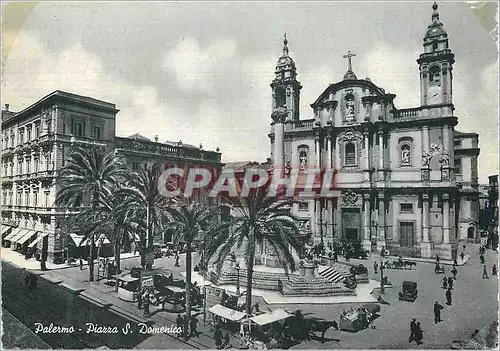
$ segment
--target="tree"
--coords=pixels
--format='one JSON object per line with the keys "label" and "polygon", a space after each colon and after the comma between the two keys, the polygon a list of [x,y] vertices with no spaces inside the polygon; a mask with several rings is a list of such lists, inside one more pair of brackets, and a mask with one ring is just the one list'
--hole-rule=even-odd
{"label": "tree", "polygon": [[154,236],[159,233],[163,233],[167,219],[165,209],[167,206],[167,199],[162,196],[158,189],[158,183],[161,173],[160,167],[153,167],[149,169],[144,169],[132,176],[127,183],[118,190],[115,195],[122,199],[121,211],[121,215],[129,218],[138,224],[139,233],[141,237],[141,262],[143,267],[146,267],[146,258],[148,253],[151,252]]}
{"label": "tree", "polygon": [[[194,204],[180,203],[166,208],[169,218],[168,228],[174,229],[174,243],[184,242],[186,245],[186,256],[185,260],[186,272],[186,295],[185,299],[187,328],[190,328],[191,312],[191,280],[193,243],[197,237],[200,230],[205,229],[219,213],[219,208],[207,206],[200,204]],[[185,335],[191,335],[186,328]]]}
{"label": "tree", "polygon": [[247,271],[246,311],[250,316],[252,308],[252,281],[256,247],[261,246],[265,243],[269,244],[274,251],[280,264],[288,275],[289,269],[295,272],[296,266],[292,249],[299,253],[300,245],[298,238],[299,231],[295,219],[290,213],[291,201],[284,199],[279,200],[273,196],[268,196],[268,191],[265,187],[256,190],[247,197],[242,197],[235,199],[224,199],[237,214],[232,218],[218,226],[212,228],[209,235],[215,235],[215,240],[206,254],[217,263],[216,268],[220,273],[225,259],[234,248],[245,247],[244,257]]}
{"label": "tree", "polygon": [[[88,205],[90,211],[84,215],[76,217],[77,219],[84,220],[98,216],[101,203],[102,196],[110,196],[113,190],[119,182],[127,178],[127,174],[125,169],[113,150],[100,147],[76,147],[70,154],[67,160],[67,164],[62,168],[58,175],[56,180],[60,188],[55,201],[56,205],[61,207],[82,209],[82,205]],[[89,281],[94,281],[94,276],[93,252],[95,243],[95,231],[90,231]]]}

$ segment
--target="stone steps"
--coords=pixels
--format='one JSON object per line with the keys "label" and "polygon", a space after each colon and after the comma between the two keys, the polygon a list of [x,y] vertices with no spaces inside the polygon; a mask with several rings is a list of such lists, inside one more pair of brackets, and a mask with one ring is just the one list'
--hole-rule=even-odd
{"label": "stone steps", "polygon": [[340,271],[332,267],[329,267],[319,272],[320,275],[329,281],[336,283],[341,283],[345,278],[349,276],[349,273]]}

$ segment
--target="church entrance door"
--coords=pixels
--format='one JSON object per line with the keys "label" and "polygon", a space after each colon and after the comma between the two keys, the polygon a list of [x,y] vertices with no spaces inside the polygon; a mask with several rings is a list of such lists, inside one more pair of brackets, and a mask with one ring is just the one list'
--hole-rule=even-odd
{"label": "church entrance door", "polygon": [[343,208],[342,211],[342,225],[343,231],[342,229],[344,239],[350,242],[358,242],[361,240],[359,235],[361,231],[361,216],[360,209],[354,208]]}
{"label": "church entrance door", "polygon": [[400,246],[406,248],[413,248],[415,244],[414,222],[400,222]]}

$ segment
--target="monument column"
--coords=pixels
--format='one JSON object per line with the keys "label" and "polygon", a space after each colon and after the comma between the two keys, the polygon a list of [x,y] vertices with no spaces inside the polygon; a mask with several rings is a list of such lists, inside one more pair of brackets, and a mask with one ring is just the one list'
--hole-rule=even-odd
{"label": "monument column", "polygon": [[421,248],[421,257],[432,257],[431,249],[431,245],[429,241],[429,194],[423,194],[422,197],[422,236],[423,236],[421,244],[420,242]]}
{"label": "monument column", "polygon": [[364,250],[371,251],[370,225],[370,211],[371,213],[370,204],[370,194],[363,194],[364,219],[364,229],[363,243],[362,245]]}

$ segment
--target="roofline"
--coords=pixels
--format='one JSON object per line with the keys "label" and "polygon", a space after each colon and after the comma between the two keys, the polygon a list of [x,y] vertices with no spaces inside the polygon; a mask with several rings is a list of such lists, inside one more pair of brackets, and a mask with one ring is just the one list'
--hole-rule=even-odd
{"label": "roofline", "polygon": [[330,90],[334,90],[338,91],[341,87],[345,85],[354,86],[358,85],[359,86],[363,86],[371,88],[379,95],[383,97],[389,96],[393,99],[397,95],[393,94],[388,94],[381,88],[376,85],[371,81],[363,79],[357,79],[355,80],[343,80],[339,82],[335,83],[329,85],[310,106],[313,107],[317,106]]}
{"label": "roofline", "polygon": [[34,109],[38,106],[54,98],[64,98],[88,104],[104,109],[110,110],[117,114],[120,110],[116,109],[116,105],[108,102],[89,97],[71,93],[59,90],[57,90],[45,96],[36,102],[16,113],[7,120],[2,122],[2,123],[11,121],[17,117],[22,115]]}

